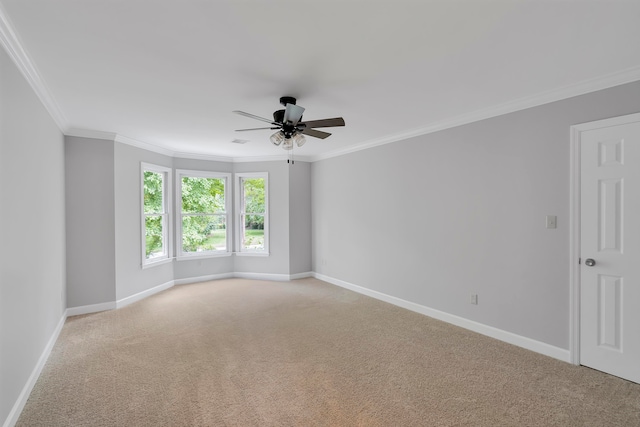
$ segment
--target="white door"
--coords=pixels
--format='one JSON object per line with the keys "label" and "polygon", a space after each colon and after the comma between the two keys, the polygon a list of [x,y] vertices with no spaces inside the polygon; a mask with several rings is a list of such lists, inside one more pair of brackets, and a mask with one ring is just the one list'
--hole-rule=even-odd
{"label": "white door", "polygon": [[640,114],[598,122],[593,129],[580,132],[580,259],[580,364],[640,383]]}

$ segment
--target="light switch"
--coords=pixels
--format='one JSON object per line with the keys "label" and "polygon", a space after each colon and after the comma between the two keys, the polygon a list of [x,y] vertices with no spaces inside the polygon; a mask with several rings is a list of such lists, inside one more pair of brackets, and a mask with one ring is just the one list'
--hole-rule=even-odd
{"label": "light switch", "polygon": [[547,215],[546,218],[546,228],[549,229],[553,229],[557,228],[557,216],[553,215]]}

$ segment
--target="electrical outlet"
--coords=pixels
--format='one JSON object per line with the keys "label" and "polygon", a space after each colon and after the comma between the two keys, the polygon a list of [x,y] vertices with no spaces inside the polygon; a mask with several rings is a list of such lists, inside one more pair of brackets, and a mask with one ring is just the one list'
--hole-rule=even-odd
{"label": "electrical outlet", "polygon": [[553,215],[547,215],[546,218],[546,228],[549,229],[553,229],[557,228],[557,216]]}
{"label": "electrical outlet", "polygon": [[477,305],[478,303],[478,295],[476,294],[471,294],[470,297],[470,303],[474,305]]}

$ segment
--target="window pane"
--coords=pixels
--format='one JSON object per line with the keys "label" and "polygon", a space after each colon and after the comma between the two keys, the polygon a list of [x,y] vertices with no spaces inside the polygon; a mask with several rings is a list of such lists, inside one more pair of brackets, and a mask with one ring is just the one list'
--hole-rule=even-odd
{"label": "window pane", "polygon": [[163,182],[164,174],[150,171],[144,171],[144,214],[153,213],[164,213],[163,204]]}
{"label": "window pane", "polygon": [[145,251],[147,260],[148,259],[154,258],[165,254],[163,240],[163,216],[145,216],[145,240],[146,244]]}
{"label": "window pane", "polygon": [[182,243],[184,252],[196,252],[226,250],[226,223],[224,215],[203,215],[201,216],[183,216],[182,221]]}
{"label": "window pane", "polygon": [[244,219],[243,244],[244,249],[249,250],[264,250],[264,215],[246,215]]}
{"label": "window pane", "polygon": [[267,180],[265,176],[254,177],[241,177],[239,181],[240,214],[238,226],[240,251],[253,252],[267,252],[267,243],[265,237],[265,228],[269,225],[265,224],[266,210],[266,184]]}
{"label": "window pane", "polygon": [[244,207],[244,212],[249,213],[265,213],[265,190],[264,186],[265,182],[264,178],[243,178]]}
{"label": "window pane", "polygon": [[225,211],[225,201],[224,197],[225,189],[225,178],[211,178],[191,177],[183,176],[181,180],[182,202],[182,213],[221,213]]}

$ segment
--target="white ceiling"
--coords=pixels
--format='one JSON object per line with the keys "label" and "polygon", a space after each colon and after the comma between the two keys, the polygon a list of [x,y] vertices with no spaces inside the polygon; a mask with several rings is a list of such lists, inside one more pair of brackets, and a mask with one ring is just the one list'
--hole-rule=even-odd
{"label": "white ceiling", "polygon": [[[233,129],[259,127],[264,123],[230,113],[239,109],[268,119],[279,107],[279,96],[294,95],[306,110],[304,120],[343,116],[347,127],[326,129],[334,135],[324,141],[308,137],[306,146],[296,150],[296,155],[316,159],[466,121],[640,78],[640,0],[525,0],[355,1],[171,0],[0,0],[7,28],[15,30],[16,38],[43,82],[40,88],[53,100],[48,109],[58,109],[59,124],[66,134],[113,133],[179,153],[194,153],[236,158],[284,155],[283,151],[269,143],[270,130],[236,133]],[[251,140],[243,145],[229,143],[235,138]]]}

